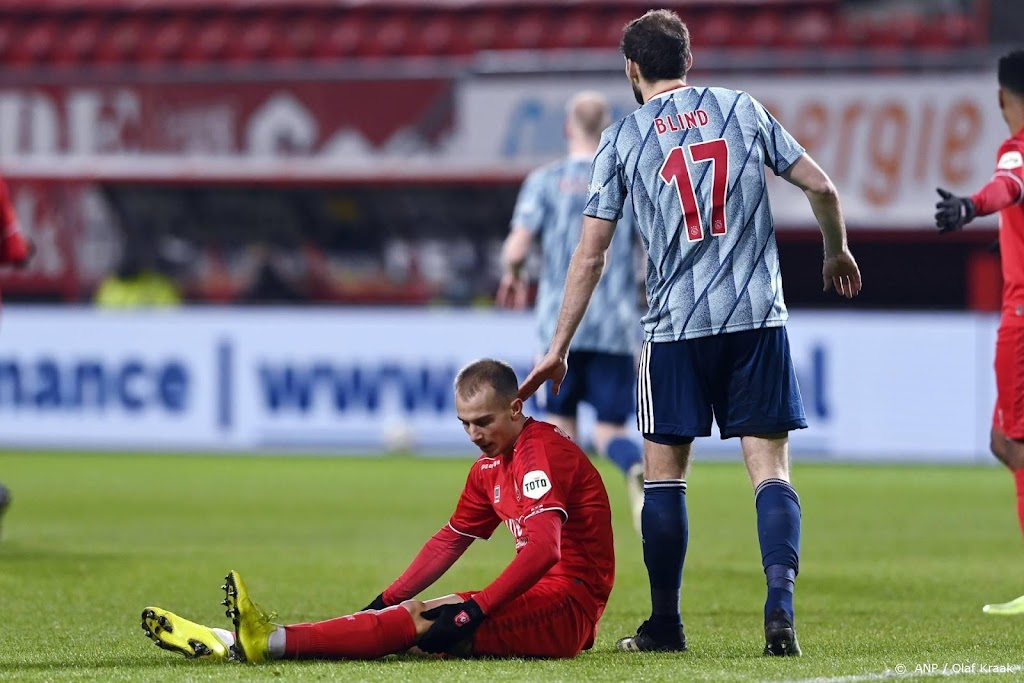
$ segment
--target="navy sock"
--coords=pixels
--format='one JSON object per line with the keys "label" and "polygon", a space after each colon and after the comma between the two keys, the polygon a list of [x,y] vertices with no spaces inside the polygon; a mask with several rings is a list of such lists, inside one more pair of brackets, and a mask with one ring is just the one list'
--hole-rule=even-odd
{"label": "navy sock", "polygon": [[644,505],[641,519],[644,561],[648,572],[651,591],[652,609],[651,625],[656,628],[671,628],[681,625],[680,607],[680,597],[683,568],[688,538],[688,526],[685,495],[686,480],[645,481],[644,492]]}
{"label": "navy sock", "polygon": [[640,447],[637,443],[630,439],[622,436],[616,436],[609,441],[606,448],[607,456],[624,474],[628,474],[630,469],[635,465],[642,463],[642,452]]}
{"label": "navy sock", "polygon": [[755,492],[758,533],[768,590],[765,605],[765,616],[780,608],[792,619],[794,615],[793,599],[795,579],[799,569],[799,557],[801,514],[799,499],[793,487],[786,481],[779,479],[768,479],[760,484]]}

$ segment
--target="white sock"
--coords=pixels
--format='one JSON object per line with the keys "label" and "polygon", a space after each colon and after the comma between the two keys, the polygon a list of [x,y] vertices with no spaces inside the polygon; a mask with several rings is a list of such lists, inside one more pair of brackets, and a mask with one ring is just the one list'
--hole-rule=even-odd
{"label": "white sock", "polygon": [[285,653],[286,631],[284,627],[278,626],[275,630],[270,633],[268,637],[268,649],[270,656],[276,659],[282,658]]}
{"label": "white sock", "polygon": [[214,627],[210,629],[214,634],[225,646],[229,648],[234,644],[235,641],[234,632],[223,629]]}

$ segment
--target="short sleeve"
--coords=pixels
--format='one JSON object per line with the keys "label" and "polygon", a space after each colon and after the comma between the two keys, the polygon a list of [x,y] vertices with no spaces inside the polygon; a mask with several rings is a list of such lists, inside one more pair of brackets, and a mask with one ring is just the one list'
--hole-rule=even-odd
{"label": "short sleeve", "polygon": [[516,454],[517,465],[516,472],[517,482],[523,501],[522,521],[528,523],[529,518],[539,513],[552,510],[559,511],[565,519],[568,519],[566,500],[566,482],[560,480],[558,473],[553,467],[548,457],[549,450],[545,442],[549,438],[563,438],[554,433],[538,432],[524,442]]}
{"label": "short sleeve", "polygon": [[588,189],[588,200],[583,211],[584,215],[616,222],[621,216],[627,192],[627,185],[624,172],[624,167],[619,158],[615,142],[622,122],[604,131],[592,166],[590,183]]}
{"label": "short sleeve", "polygon": [[534,170],[528,175],[519,192],[513,213],[511,224],[511,228],[524,228],[533,234],[538,233],[544,224],[547,211],[546,182],[549,172],[548,167],[543,167]]}
{"label": "short sleeve", "polygon": [[765,164],[777,175],[784,173],[792,164],[804,154],[805,149],[755,98],[748,96],[753,108],[753,114],[756,121],[765,156]]}
{"label": "short sleeve", "polygon": [[449,525],[456,533],[478,539],[489,539],[493,532],[502,522],[491,505],[489,495],[486,490],[479,464],[475,463],[471,469],[455,510],[449,521]]}
{"label": "short sleeve", "polygon": [[1019,189],[1017,204],[1024,200],[1024,145],[1013,137],[1003,142],[998,152],[994,177],[1001,176],[1007,177],[1014,181]]}

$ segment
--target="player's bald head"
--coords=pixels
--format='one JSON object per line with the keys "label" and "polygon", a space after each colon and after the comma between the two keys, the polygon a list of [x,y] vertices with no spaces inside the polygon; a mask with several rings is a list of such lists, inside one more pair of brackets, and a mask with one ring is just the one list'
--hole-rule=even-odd
{"label": "player's bald head", "polygon": [[567,117],[571,128],[580,136],[597,142],[603,130],[611,123],[610,107],[606,97],[597,91],[582,91],[573,96],[567,106]]}
{"label": "player's bald head", "polygon": [[518,382],[515,372],[509,364],[495,359],[481,359],[469,364],[460,370],[455,380],[454,387],[456,396],[467,399],[489,389],[493,391],[495,396],[503,401],[512,402],[518,397]]}
{"label": "player's bald head", "polygon": [[1003,88],[1010,91],[1019,97],[1024,97],[1024,49],[1012,51],[999,58],[997,75],[999,85]]}

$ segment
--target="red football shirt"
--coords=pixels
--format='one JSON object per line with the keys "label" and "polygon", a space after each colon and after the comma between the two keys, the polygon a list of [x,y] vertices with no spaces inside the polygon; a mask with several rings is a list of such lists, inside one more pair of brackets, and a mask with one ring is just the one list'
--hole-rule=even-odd
{"label": "red football shirt", "polygon": [[589,459],[575,443],[553,425],[530,418],[511,452],[494,458],[482,456],[474,464],[449,525],[457,533],[486,540],[500,524],[505,523],[515,539],[517,552],[528,542],[531,517],[546,511],[558,511],[564,518],[561,534],[561,558],[542,578],[562,578],[591,618],[598,620],[606,604],[614,581],[614,553],[609,500],[601,477]]}
{"label": "red football shirt", "polygon": [[[1002,310],[1002,323],[1017,326],[1024,326],[1024,128],[1004,141],[999,149],[995,172],[990,183],[972,197],[980,216],[999,210],[999,236],[1003,279]],[[995,195],[1003,196],[1003,200],[993,202],[990,198]]]}

